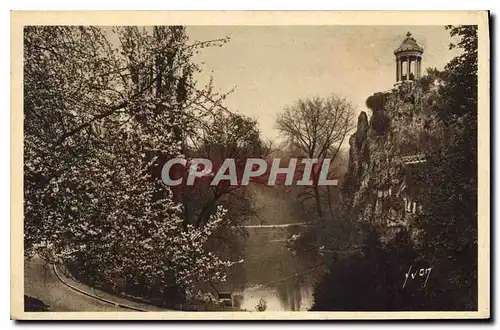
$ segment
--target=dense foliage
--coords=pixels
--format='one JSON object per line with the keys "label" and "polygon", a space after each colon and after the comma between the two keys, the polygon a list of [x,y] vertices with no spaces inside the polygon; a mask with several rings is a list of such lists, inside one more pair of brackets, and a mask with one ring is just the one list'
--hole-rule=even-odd
{"label": "dense foliage", "polygon": [[[387,245],[382,244],[373,228],[361,228],[364,234],[362,251],[345,258],[340,258],[332,264],[328,273],[315,289],[313,310],[477,310],[477,117],[477,26],[449,26],[450,36],[458,39],[458,43],[449,46],[461,48],[462,52],[448,64],[443,72],[432,70],[417,83],[422,84],[424,91],[434,90],[425,107],[434,112],[435,123],[426,126],[426,132],[447,140],[434,144],[434,150],[429,150],[427,163],[418,175],[422,190],[420,195],[424,211],[416,217],[413,228],[408,231],[403,231]],[[410,265],[414,266],[411,273],[432,267],[432,279],[424,285],[420,282],[412,287],[404,284]],[[380,112],[381,100],[378,94],[366,101],[375,113]]]}
{"label": "dense foliage", "polygon": [[184,215],[182,205],[174,200],[171,192],[154,172],[160,158],[183,157],[189,147],[188,136],[197,132],[197,127],[208,115],[221,111],[223,96],[213,92],[211,86],[199,89],[193,77],[200,70],[190,59],[200,48],[223,44],[227,39],[190,43],[183,27],[175,26],[143,28],[133,27],[117,28],[42,26],[24,28],[24,233],[25,251],[28,256],[37,253],[51,262],[70,264],[89,281],[108,285],[119,291],[131,291],[143,294],[168,295],[174,291],[181,296],[191,293],[197,282],[224,281],[226,268],[235,263],[223,260],[205,247],[212,234],[219,229],[227,211],[216,205],[206,216],[202,225],[194,225]]}
{"label": "dense foliage", "polygon": [[440,271],[447,276],[440,289],[440,296],[449,298],[447,305],[454,309],[477,309],[477,266],[478,250],[477,221],[478,213],[477,202],[478,198],[477,177],[477,112],[478,108],[477,97],[477,26],[449,27],[451,36],[458,36],[460,40],[456,45],[464,50],[462,54],[452,60],[446,67],[444,73],[445,83],[441,89],[442,99],[439,115],[449,132],[449,140],[438,154],[434,156],[430,165],[422,175],[426,211],[420,220],[420,226],[423,230],[423,240],[426,244],[420,248],[422,255],[439,267]]}

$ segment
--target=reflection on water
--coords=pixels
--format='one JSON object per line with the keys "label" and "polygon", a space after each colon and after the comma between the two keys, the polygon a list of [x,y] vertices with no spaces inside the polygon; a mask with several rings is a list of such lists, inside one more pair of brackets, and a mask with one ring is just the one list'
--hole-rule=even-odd
{"label": "reflection on water", "polygon": [[232,292],[239,296],[238,307],[254,312],[261,301],[265,301],[266,311],[306,311],[313,305],[313,285],[321,276],[324,268],[322,260],[319,256],[303,255],[297,255],[288,250],[284,239],[291,236],[290,230],[286,229],[281,230],[267,231],[261,229],[249,231],[249,237],[244,241],[244,263],[230,274]]}
{"label": "reflection on water", "polygon": [[261,299],[265,300],[268,311],[306,311],[311,307],[313,302],[312,291],[312,286],[309,285],[305,286],[288,287],[283,291],[273,286],[256,289],[248,289],[243,292],[243,299],[240,308],[251,311],[256,310],[256,307]]}

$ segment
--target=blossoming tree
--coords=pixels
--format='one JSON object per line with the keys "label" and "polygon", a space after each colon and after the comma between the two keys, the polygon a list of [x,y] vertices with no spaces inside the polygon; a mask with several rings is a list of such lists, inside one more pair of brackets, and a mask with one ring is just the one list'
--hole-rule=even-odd
{"label": "blossoming tree", "polygon": [[75,263],[90,281],[114,286],[118,290],[126,290],[134,286],[144,292],[166,292],[173,287],[184,293],[192,291],[198,281],[224,280],[224,270],[234,262],[222,260],[205,248],[205,243],[222,222],[226,210],[219,208],[204,226],[197,227],[184,223],[181,206],[173,201],[171,192],[151,171],[160,156],[182,157],[188,136],[199,119],[208,111],[217,112],[222,96],[212,92],[211,86],[197,88],[193,75],[201,69],[190,60],[201,48],[222,45],[227,39],[190,43],[183,27],[173,26],[145,28],[133,27],[105,28],[91,27],[31,26],[24,29],[24,215],[25,254],[30,256],[36,253],[53,263]]}

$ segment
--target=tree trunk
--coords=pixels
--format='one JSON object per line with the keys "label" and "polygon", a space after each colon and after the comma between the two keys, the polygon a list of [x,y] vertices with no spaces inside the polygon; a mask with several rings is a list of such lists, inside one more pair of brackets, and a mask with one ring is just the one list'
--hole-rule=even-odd
{"label": "tree trunk", "polygon": [[331,216],[334,217],[333,207],[331,199],[331,187],[329,186],[327,186],[327,193],[328,205],[330,213]]}
{"label": "tree trunk", "polygon": [[321,208],[320,196],[319,189],[317,182],[315,182],[314,185],[314,193],[316,204],[317,213],[319,218],[322,218],[323,216]]}

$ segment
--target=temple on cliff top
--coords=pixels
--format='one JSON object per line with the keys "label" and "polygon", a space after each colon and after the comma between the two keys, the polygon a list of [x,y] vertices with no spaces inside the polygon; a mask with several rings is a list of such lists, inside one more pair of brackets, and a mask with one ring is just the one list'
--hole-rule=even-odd
{"label": "temple on cliff top", "polygon": [[347,204],[349,216],[361,223],[368,223],[376,226],[381,231],[383,240],[388,241],[401,229],[410,228],[419,215],[426,212],[421,200],[422,186],[419,173],[427,163],[427,157],[442,141],[442,136],[431,132],[437,132],[435,122],[433,109],[437,94],[421,79],[421,74],[423,49],[409,32],[394,52],[396,65],[396,84],[390,91],[376,93],[367,99],[367,107],[373,111],[370,119],[364,111],[358,117],[357,131],[350,137],[349,166],[343,185],[343,196]]}
{"label": "temple on cliff top", "polygon": [[396,84],[406,81],[410,80],[411,81],[417,79],[421,77],[421,64],[422,60],[423,48],[420,46],[418,44],[409,31],[406,36],[406,37],[398,48],[394,52],[396,59]]}

